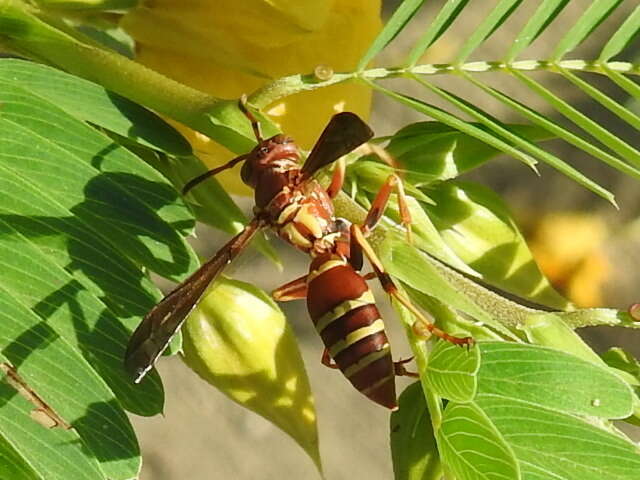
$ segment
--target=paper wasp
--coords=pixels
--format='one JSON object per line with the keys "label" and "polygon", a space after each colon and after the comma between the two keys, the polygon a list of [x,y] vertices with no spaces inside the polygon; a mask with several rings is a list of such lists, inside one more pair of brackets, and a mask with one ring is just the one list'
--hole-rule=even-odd
{"label": "paper wasp", "polygon": [[[198,302],[208,286],[248,244],[257,231],[268,226],[289,243],[312,257],[309,273],[273,291],[274,299],[282,301],[306,298],[310,316],[326,347],[322,359],[324,364],[341,370],[355,388],[374,401],[388,408],[396,409],[395,375],[407,374],[401,362],[393,362],[383,322],[365,278],[360,273],[365,253],[385,291],[393,296],[412,312],[424,330],[455,344],[470,345],[473,339],[452,337],[436,327],[399,292],[366,240],[367,236],[380,220],[392,190],[396,189],[402,206],[402,185],[397,175],[391,175],[379,191],[362,225],[352,225],[346,220],[335,217],[332,200],[342,188],[345,167],[340,162],[335,170],[330,185],[325,189],[312,177],[318,170],[332,163],[372,138],[374,133],[356,114],[345,112],[333,116],[302,166],[299,162],[301,155],[293,140],[280,134],[267,139],[262,138],[259,123],[241,100],[240,107],[250,121],[258,144],[249,152],[188,182],[182,191],[186,193],[205,179],[242,161],[241,177],[243,181],[255,190],[255,216],[245,229],[232,239],[198,270],[171,292],[147,314],[130,339],[125,358],[125,364],[137,383],[149,371],[172,337]],[[409,223],[408,212],[404,205],[403,223]]]}

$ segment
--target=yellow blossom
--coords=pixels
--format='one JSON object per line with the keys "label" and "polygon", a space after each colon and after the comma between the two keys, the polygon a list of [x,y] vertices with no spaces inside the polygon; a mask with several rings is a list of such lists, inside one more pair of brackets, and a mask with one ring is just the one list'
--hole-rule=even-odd
{"label": "yellow blossom", "polygon": [[572,302],[581,307],[593,307],[602,305],[601,289],[610,272],[610,267],[601,248],[608,235],[608,230],[603,219],[595,215],[580,213],[547,214],[538,223],[530,241],[530,247],[539,266],[552,283],[563,291]]}
{"label": "yellow blossom", "polygon": [[[331,1],[305,0],[245,0],[241,2],[225,0],[155,0],[142,3],[123,18],[122,25],[136,39],[138,61],[183,83],[220,98],[233,99],[252,92],[270,81],[288,75],[313,72],[317,65],[326,65],[337,72],[352,70],[381,27],[380,0],[335,0]],[[342,111],[352,111],[366,118],[370,110],[371,93],[367,86],[350,83],[293,95],[266,108],[266,112],[281,129],[296,140],[302,148],[309,149],[332,114]],[[199,157],[210,167],[220,165],[232,157],[232,153],[202,135],[184,128],[180,128],[190,141]],[[218,177],[231,193],[249,194],[249,190],[240,182],[237,167]]]}

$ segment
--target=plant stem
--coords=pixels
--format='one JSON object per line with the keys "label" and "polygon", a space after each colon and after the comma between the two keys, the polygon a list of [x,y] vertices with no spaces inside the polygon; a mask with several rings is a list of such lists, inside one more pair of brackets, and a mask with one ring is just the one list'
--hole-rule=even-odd
{"label": "plant stem", "polygon": [[18,0],[0,0],[0,43],[21,54],[50,64],[69,72],[100,84],[106,88],[198,130],[206,129],[209,121],[203,114],[220,101],[216,98],[186,86],[114,52],[102,48],[90,39],[61,25],[52,25],[55,21],[39,11]]}
{"label": "plant stem", "polygon": [[95,10],[99,11],[110,10],[122,10],[132,8],[138,5],[139,0],[35,0],[35,3],[44,8],[63,10]]}
{"label": "plant stem", "polygon": [[[497,321],[508,327],[521,329],[525,326],[531,317],[553,313],[572,329],[590,326],[604,325],[611,326],[621,326],[629,328],[640,328],[640,322],[635,322],[628,313],[612,309],[598,308],[551,312],[526,306],[504,297],[469,278],[450,267],[430,256],[424,257],[434,266],[445,280],[457,290],[463,293],[477,305],[492,316]],[[366,215],[366,210],[341,191],[334,201],[334,205],[337,215],[348,220],[353,223],[361,223]],[[380,247],[387,236],[397,233],[389,230],[394,227],[379,224],[368,239],[376,251]]]}
{"label": "plant stem", "polygon": [[370,80],[376,80],[402,77],[410,74],[419,75],[446,75],[468,73],[502,72],[507,73],[512,70],[519,71],[547,71],[559,74],[563,70],[569,70],[596,73],[607,75],[609,71],[631,75],[640,75],[640,65],[628,62],[609,62],[603,63],[597,60],[563,60],[556,62],[540,60],[522,60],[509,63],[498,61],[476,62],[470,62],[458,65],[452,64],[425,64],[404,68],[373,68],[358,72],[335,73],[330,79],[320,81],[314,74],[304,75],[295,75],[279,79],[254,92],[249,98],[250,102],[258,108],[262,108],[283,97],[304,91],[309,91],[348,81],[363,79]]}

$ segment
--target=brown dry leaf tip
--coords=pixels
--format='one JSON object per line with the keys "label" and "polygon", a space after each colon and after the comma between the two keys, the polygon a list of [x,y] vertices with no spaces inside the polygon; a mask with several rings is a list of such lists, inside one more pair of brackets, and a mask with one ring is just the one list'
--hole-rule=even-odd
{"label": "brown dry leaf tip", "polygon": [[[37,408],[30,411],[30,418],[45,428],[50,429],[61,426],[50,414],[50,413],[43,409]],[[67,428],[64,429],[68,429],[71,427]]]}
{"label": "brown dry leaf tip", "polygon": [[33,404],[35,407],[30,413],[31,418],[38,423],[46,428],[51,428],[60,427],[68,430],[74,428],[63,419],[35,392],[17,372],[16,368],[8,362],[0,363],[0,370],[5,373],[7,383],[13,387],[21,396]]}
{"label": "brown dry leaf tip", "polygon": [[629,307],[628,311],[633,320],[636,321],[640,322],[640,303],[635,303]]}
{"label": "brown dry leaf tip", "polygon": [[414,322],[412,326],[412,330],[416,336],[422,339],[426,340],[430,338],[432,334],[427,325],[419,320]]}
{"label": "brown dry leaf tip", "polygon": [[324,64],[320,64],[315,67],[314,71],[314,75],[318,81],[327,81],[331,79],[334,74],[334,70],[328,65]]}

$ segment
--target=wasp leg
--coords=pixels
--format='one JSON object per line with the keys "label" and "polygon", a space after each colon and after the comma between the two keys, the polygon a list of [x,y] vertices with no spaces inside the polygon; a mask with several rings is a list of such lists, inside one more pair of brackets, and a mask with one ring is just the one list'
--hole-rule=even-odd
{"label": "wasp leg", "polygon": [[333,173],[331,182],[326,191],[328,195],[331,199],[335,198],[342,188],[344,183],[345,173],[346,166],[344,161],[341,157],[337,162]]}
{"label": "wasp leg", "polygon": [[387,150],[380,146],[370,142],[367,142],[360,147],[360,151],[365,155],[373,154],[377,156],[381,160],[395,170],[399,169],[398,168],[398,164],[396,160]]}
{"label": "wasp leg", "polygon": [[408,207],[402,181],[399,176],[395,174],[391,174],[387,179],[378,192],[362,225],[362,232],[366,237],[372,231],[379,222],[382,217],[390,198],[391,193],[395,188],[398,198],[399,210],[402,224],[405,228],[408,242],[412,243],[411,227],[412,219]]}
{"label": "wasp leg", "polygon": [[419,377],[419,373],[407,371],[404,365],[405,364],[413,360],[413,357],[412,357],[402,360],[402,359],[394,362],[394,370],[396,376],[406,376],[415,378]]}
{"label": "wasp leg", "polygon": [[356,225],[352,225],[351,230],[351,236],[352,240],[358,243],[372,266],[374,271],[386,293],[393,297],[413,314],[422,330],[457,345],[465,345],[472,346],[474,342],[471,337],[457,337],[450,335],[437,327],[430,321],[426,317],[423,313],[414,306],[412,302],[399,291],[388,273],[385,272],[381,262],[366,239],[360,227]]}
{"label": "wasp leg", "polygon": [[275,289],[272,293],[272,297],[277,301],[283,302],[307,298],[307,275],[305,275]]}
{"label": "wasp leg", "polygon": [[326,347],[323,351],[322,357],[321,359],[321,363],[325,366],[332,369],[337,369],[339,368],[337,364],[332,360],[330,356],[329,351]]}

